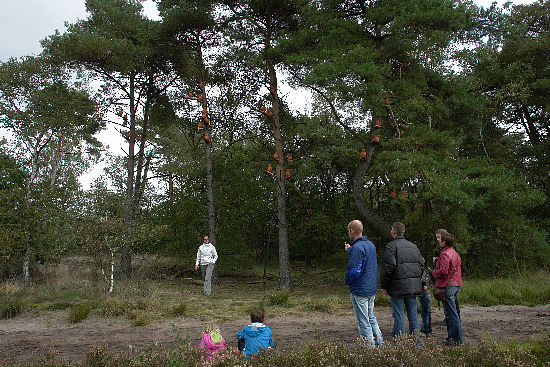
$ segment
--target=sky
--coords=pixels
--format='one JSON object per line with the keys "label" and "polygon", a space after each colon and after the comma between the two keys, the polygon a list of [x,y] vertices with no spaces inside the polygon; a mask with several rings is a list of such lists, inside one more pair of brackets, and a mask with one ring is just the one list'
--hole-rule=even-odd
{"label": "sky", "polygon": [[[16,58],[28,55],[38,55],[41,51],[40,41],[58,30],[61,34],[66,30],[65,23],[74,23],[79,19],[86,19],[85,0],[0,0],[0,62],[5,62],[10,58]],[[123,153],[122,148],[123,139],[118,133],[106,129],[97,136],[99,140],[108,145],[111,152],[118,155]],[[100,164],[84,175],[80,181],[87,189],[94,178],[102,174],[102,168]],[[158,19],[158,14],[155,3],[150,0],[143,1],[145,15],[152,19]],[[491,6],[492,0],[474,0],[476,4],[485,8]],[[530,3],[534,0],[513,0],[514,4]],[[501,7],[505,1],[498,0],[497,2]],[[7,133],[0,130],[0,138]]]}

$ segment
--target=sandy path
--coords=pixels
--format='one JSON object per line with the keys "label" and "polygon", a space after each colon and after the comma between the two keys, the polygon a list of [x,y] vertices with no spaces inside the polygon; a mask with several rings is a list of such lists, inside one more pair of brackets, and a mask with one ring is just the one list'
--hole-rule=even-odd
{"label": "sandy path", "polygon": [[[43,313],[39,316],[26,315],[6,320],[0,320],[0,353],[20,359],[28,359],[34,354],[40,354],[55,350],[60,358],[75,360],[84,360],[86,351],[95,345],[106,345],[108,350],[113,353],[123,353],[132,347],[142,347],[154,344],[164,347],[174,347],[178,336],[198,346],[204,322],[191,317],[158,320],[146,326],[131,326],[131,321],[124,318],[109,318],[91,317],[79,324],[72,324],[67,321],[67,310]],[[461,311],[465,342],[475,343],[484,338],[493,338],[501,340],[522,340],[550,332],[550,305],[532,307],[520,306],[498,306],[490,307],[464,306]],[[350,312],[345,315],[328,315],[314,312],[310,317],[282,316],[266,320],[273,330],[273,334],[281,349],[294,343],[315,338],[352,342],[358,335],[356,323],[350,305]],[[379,307],[375,310],[384,338],[390,338],[392,324],[391,309],[387,307]],[[234,333],[248,322],[244,317],[240,320],[219,325],[229,345],[235,345]],[[443,311],[433,308],[432,314],[434,337],[442,339],[446,336]]]}

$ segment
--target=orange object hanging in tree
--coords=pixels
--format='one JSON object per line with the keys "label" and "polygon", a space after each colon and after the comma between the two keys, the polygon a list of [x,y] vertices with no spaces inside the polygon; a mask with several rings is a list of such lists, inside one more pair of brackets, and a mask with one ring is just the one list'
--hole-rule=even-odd
{"label": "orange object hanging in tree", "polygon": [[273,115],[273,113],[271,109],[267,109],[266,114],[268,115],[266,116],[272,117]]}
{"label": "orange object hanging in tree", "polygon": [[397,193],[396,189],[393,189],[390,193],[388,197],[391,199],[395,198],[397,194]]}
{"label": "orange object hanging in tree", "polygon": [[289,179],[291,176],[290,177],[290,173],[289,169],[286,169],[285,174],[285,179]]}
{"label": "orange object hanging in tree", "polygon": [[384,105],[389,106],[390,102],[389,97],[389,95],[386,95],[384,99]]}
{"label": "orange object hanging in tree", "polygon": [[193,98],[194,95],[192,90],[190,90],[188,94],[189,99],[190,98]]}
{"label": "orange object hanging in tree", "polygon": [[262,105],[260,109],[261,112],[264,113],[265,113],[267,108],[266,107],[265,105]]}
{"label": "orange object hanging in tree", "polygon": [[375,123],[374,127],[376,128],[380,128],[381,126],[381,122],[380,118],[377,118],[375,122]]}
{"label": "orange object hanging in tree", "polygon": [[207,133],[204,135],[204,139],[206,143],[210,143],[211,141],[210,135]]}
{"label": "orange object hanging in tree", "polygon": [[363,147],[363,149],[361,151],[360,155],[361,159],[366,159],[367,156],[366,151]]}
{"label": "orange object hanging in tree", "polygon": [[308,208],[307,210],[307,214],[312,214],[312,209]]}
{"label": "orange object hanging in tree", "polygon": [[290,162],[293,160],[292,154],[289,153],[287,157],[287,161]]}
{"label": "orange object hanging in tree", "polygon": [[378,144],[380,140],[380,135],[376,135],[371,141],[372,144]]}
{"label": "orange object hanging in tree", "polygon": [[199,88],[203,89],[202,88],[204,87],[204,83],[202,81],[198,84]]}
{"label": "orange object hanging in tree", "polygon": [[204,126],[202,121],[199,121],[198,128],[199,129],[203,129]]}
{"label": "orange object hanging in tree", "polygon": [[268,164],[268,166],[266,170],[266,171],[268,174],[272,174],[273,169],[271,165],[272,164]]}
{"label": "orange object hanging in tree", "polygon": [[273,158],[276,160],[280,159],[279,158],[279,156],[278,152],[276,152],[273,154]]}
{"label": "orange object hanging in tree", "polygon": [[120,117],[124,116],[123,115],[123,111],[120,107],[117,111],[117,115]]}
{"label": "orange object hanging in tree", "polygon": [[130,133],[128,132],[125,133],[125,137],[128,141],[130,138]]}
{"label": "orange object hanging in tree", "polygon": [[207,109],[205,108],[204,107],[202,113],[202,117],[204,120],[207,116]]}

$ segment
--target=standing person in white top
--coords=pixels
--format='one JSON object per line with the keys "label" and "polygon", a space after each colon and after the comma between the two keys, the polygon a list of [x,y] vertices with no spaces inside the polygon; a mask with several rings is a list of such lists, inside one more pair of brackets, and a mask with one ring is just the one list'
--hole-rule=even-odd
{"label": "standing person in white top", "polygon": [[211,294],[211,282],[214,265],[218,258],[217,252],[214,246],[209,242],[209,237],[204,235],[203,242],[197,252],[195,267],[195,270],[198,270],[200,265],[202,278],[204,282],[204,294],[208,296]]}

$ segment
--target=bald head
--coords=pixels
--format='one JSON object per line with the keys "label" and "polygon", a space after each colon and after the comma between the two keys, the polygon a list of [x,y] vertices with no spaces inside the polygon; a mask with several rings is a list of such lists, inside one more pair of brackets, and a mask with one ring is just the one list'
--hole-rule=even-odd
{"label": "bald head", "polygon": [[363,232],[363,224],[358,220],[352,220],[348,225],[348,232],[351,240],[353,241],[362,236]]}

